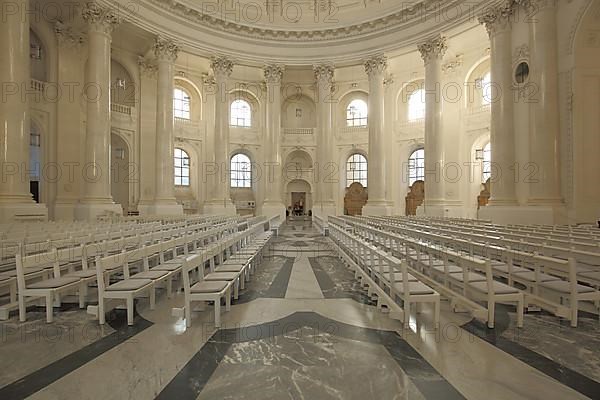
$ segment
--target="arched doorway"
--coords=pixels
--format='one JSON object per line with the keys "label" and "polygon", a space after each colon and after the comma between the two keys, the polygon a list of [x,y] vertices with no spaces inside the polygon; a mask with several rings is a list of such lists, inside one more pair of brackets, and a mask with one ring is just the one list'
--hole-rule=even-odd
{"label": "arched doorway", "polygon": [[129,208],[129,185],[130,181],[129,160],[129,152],[127,143],[118,135],[112,132],[111,137],[111,193],[114,202],[121,205],[125,216],[128,214]]}
{"label": "arched doorway", "polygon": [[296,179],[288,182],[286,189],[286,199],[287,207],[290,212],[290,215],[303,216],[312,214],[312,189],[309,183],[303,179]]}

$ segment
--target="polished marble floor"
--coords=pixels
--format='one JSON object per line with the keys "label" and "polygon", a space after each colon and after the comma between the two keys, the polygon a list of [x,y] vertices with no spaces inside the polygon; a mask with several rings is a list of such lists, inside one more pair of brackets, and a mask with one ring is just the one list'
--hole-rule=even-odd
{"label": "polished marble floor", "polygon": [[526,315],[525,328],[517,330],[513,311],[509,306],[497,308],[497,329],[491,330],[464,315],[449,312],[443,303],[442,326],[437,332],[431,325],[432,310],[425,307],[415,320],[414,310],[409,330],[378,311],[373,302],[355,281],[352,273],[339,261],[326,238],[320,236],[308,221],[292,221],[284,225],[261,266],[230,311],[223,314],[223,327],[215,330],[210,312],[194,312],[191,329],[173,311],[183,306],[182,293],[168,299],[160,292],[156,309],[151,311],[145,298],[136,303],[135,326],[127,327],[123,310],[114,310],[103,328],[83,311],[68,303],[55,313],[55,323],[47,326],[43,309],[31,308],[26,324],[19,324],[16,316],[0,324],[0,399],[257,399],[308,399],[312,400],[343,399],[511,399],[600,399],[600,325],[597,316],[581,315],[579,328],[575,329],[549,315],[534,313]]}

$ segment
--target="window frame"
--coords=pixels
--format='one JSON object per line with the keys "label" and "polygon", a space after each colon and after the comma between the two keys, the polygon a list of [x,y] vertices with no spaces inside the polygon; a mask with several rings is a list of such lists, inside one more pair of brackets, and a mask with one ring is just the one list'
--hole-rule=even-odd
{"label": "window frame", "polygon": [[[424,88],[420,88],[415,90],[408,96],[407,107],[408,111],[407,116],[409,122],[412,122],[424,119],[426,114],[426,100],[425,95],[426,93]],[[419,93],[421,100],[419,104],[419,109],[416,111],[413,111],[417,104],[415,99]]]}
{"label": "window frame", "polygon": [[[359,98],[355,98],[349,102],[346,108],[346,127],[364,127],[368,126],[368,103],[364,100]],[[362,103],[361,106],[364,105],[364,109],[366,112],[364,117],[359,109],[358,117],[354,114],[351,114],[350,109],[353,108],[353,104],[357,103]]]}
{"label": "window frame", "polygon": [[[252,188],[252,162],[249,156],[243,153],[239,152],[230,157],[230,188]],[[247,169],[244,168],[244,164],[247,164]]]}
{"label": "window frame", "polygon": [[367,157],[360,153],[353,153],[347,158],[346,167],[346,187],[350,187],[353,183],[357,182],[366,188],[368,183],[368,162]]}
{"label": "window frame", "polygon": [[[177,187],[191,187],[191,171],[190,167],[191,163],[191,160],[188,153],[184,149],[176,147],[174,150],[174,185]],[[187,178],[187,183],[184,182]]]}
{"label": "window frame", "polygon": [[[188,91],[183,88],[179,87],[175,87],[173,93],[173,114],[174,118],[182,119],[187,120],[191,120],[192,113],[191,112],[191,97]],[[177,93],[179,92],[183,93],[183,98],[178,98]]]}
{"label": "window frame", "polygon": [[[229,120],[230,126],[242,128],[248,128],[252,127],[252,108],[251,103],[244,99],[239,98],[232,101],[230,105],[230,116]],[[248,109],[248,113],[247,117],[241,117],[234,116],[234,105],[241,103],[246,105]],[[243,122],[240,125],[240,119]],[[240,110],[239,108],[235,111]]]}
{"label": "window frame", "polygon": [[408,179],[409,187],[411,187],[415,182],[420,180],[425,181],[425,151],[423,147],[421,147],[414,150],[410,155],[408,159]]}

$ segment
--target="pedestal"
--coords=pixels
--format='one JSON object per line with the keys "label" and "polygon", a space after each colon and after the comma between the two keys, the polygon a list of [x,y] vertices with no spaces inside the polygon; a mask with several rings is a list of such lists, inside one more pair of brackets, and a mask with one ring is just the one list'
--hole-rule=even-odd
{"label": "pedestal", "polygon": [[386,202],[375,203],[373,202],[367,202],[362,211],[362,215],[369,216],[391,216],[393,212],[393,208],[392,205]]}
{"label": "pedestal", "polygon": [[31,202],[31,204],[27,203],[4,204],[0,204],[0,221],[3,223],[22,221],[27,221],[28,219],[35,220],[48,220],[48,211],[45,205]]}

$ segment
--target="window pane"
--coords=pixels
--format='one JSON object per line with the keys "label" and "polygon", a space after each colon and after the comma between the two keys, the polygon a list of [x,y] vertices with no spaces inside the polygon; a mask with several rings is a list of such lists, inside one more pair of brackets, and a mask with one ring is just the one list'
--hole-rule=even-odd
{"label": "window pane", "polygon": [[236,100],[231,103],[230,112],[230,125],[234,126],[245,127],[251,127],[251,108],[248,102],[241,100]]}
{"label": "window pane", "polygon": [[408,101],[408,107],[409,111],[408,116],[409,121],[412,121],[422,119],[425,117],[425,91],[422,89],[418,89],[411,94]]}
{"label": "window pane", "polygon": [[347,110],[347,126],[353,127],[358,126],[367,126],[368,107],[366,102],[359,99],[355,99],[348,105]]}
{"label": "window pane", "polygon": [[183,90],[179,88],[175,88],[174,91],[173,109],[174,113],[174,117],[179,118],[186,119],[190,119],[190,96]]}

